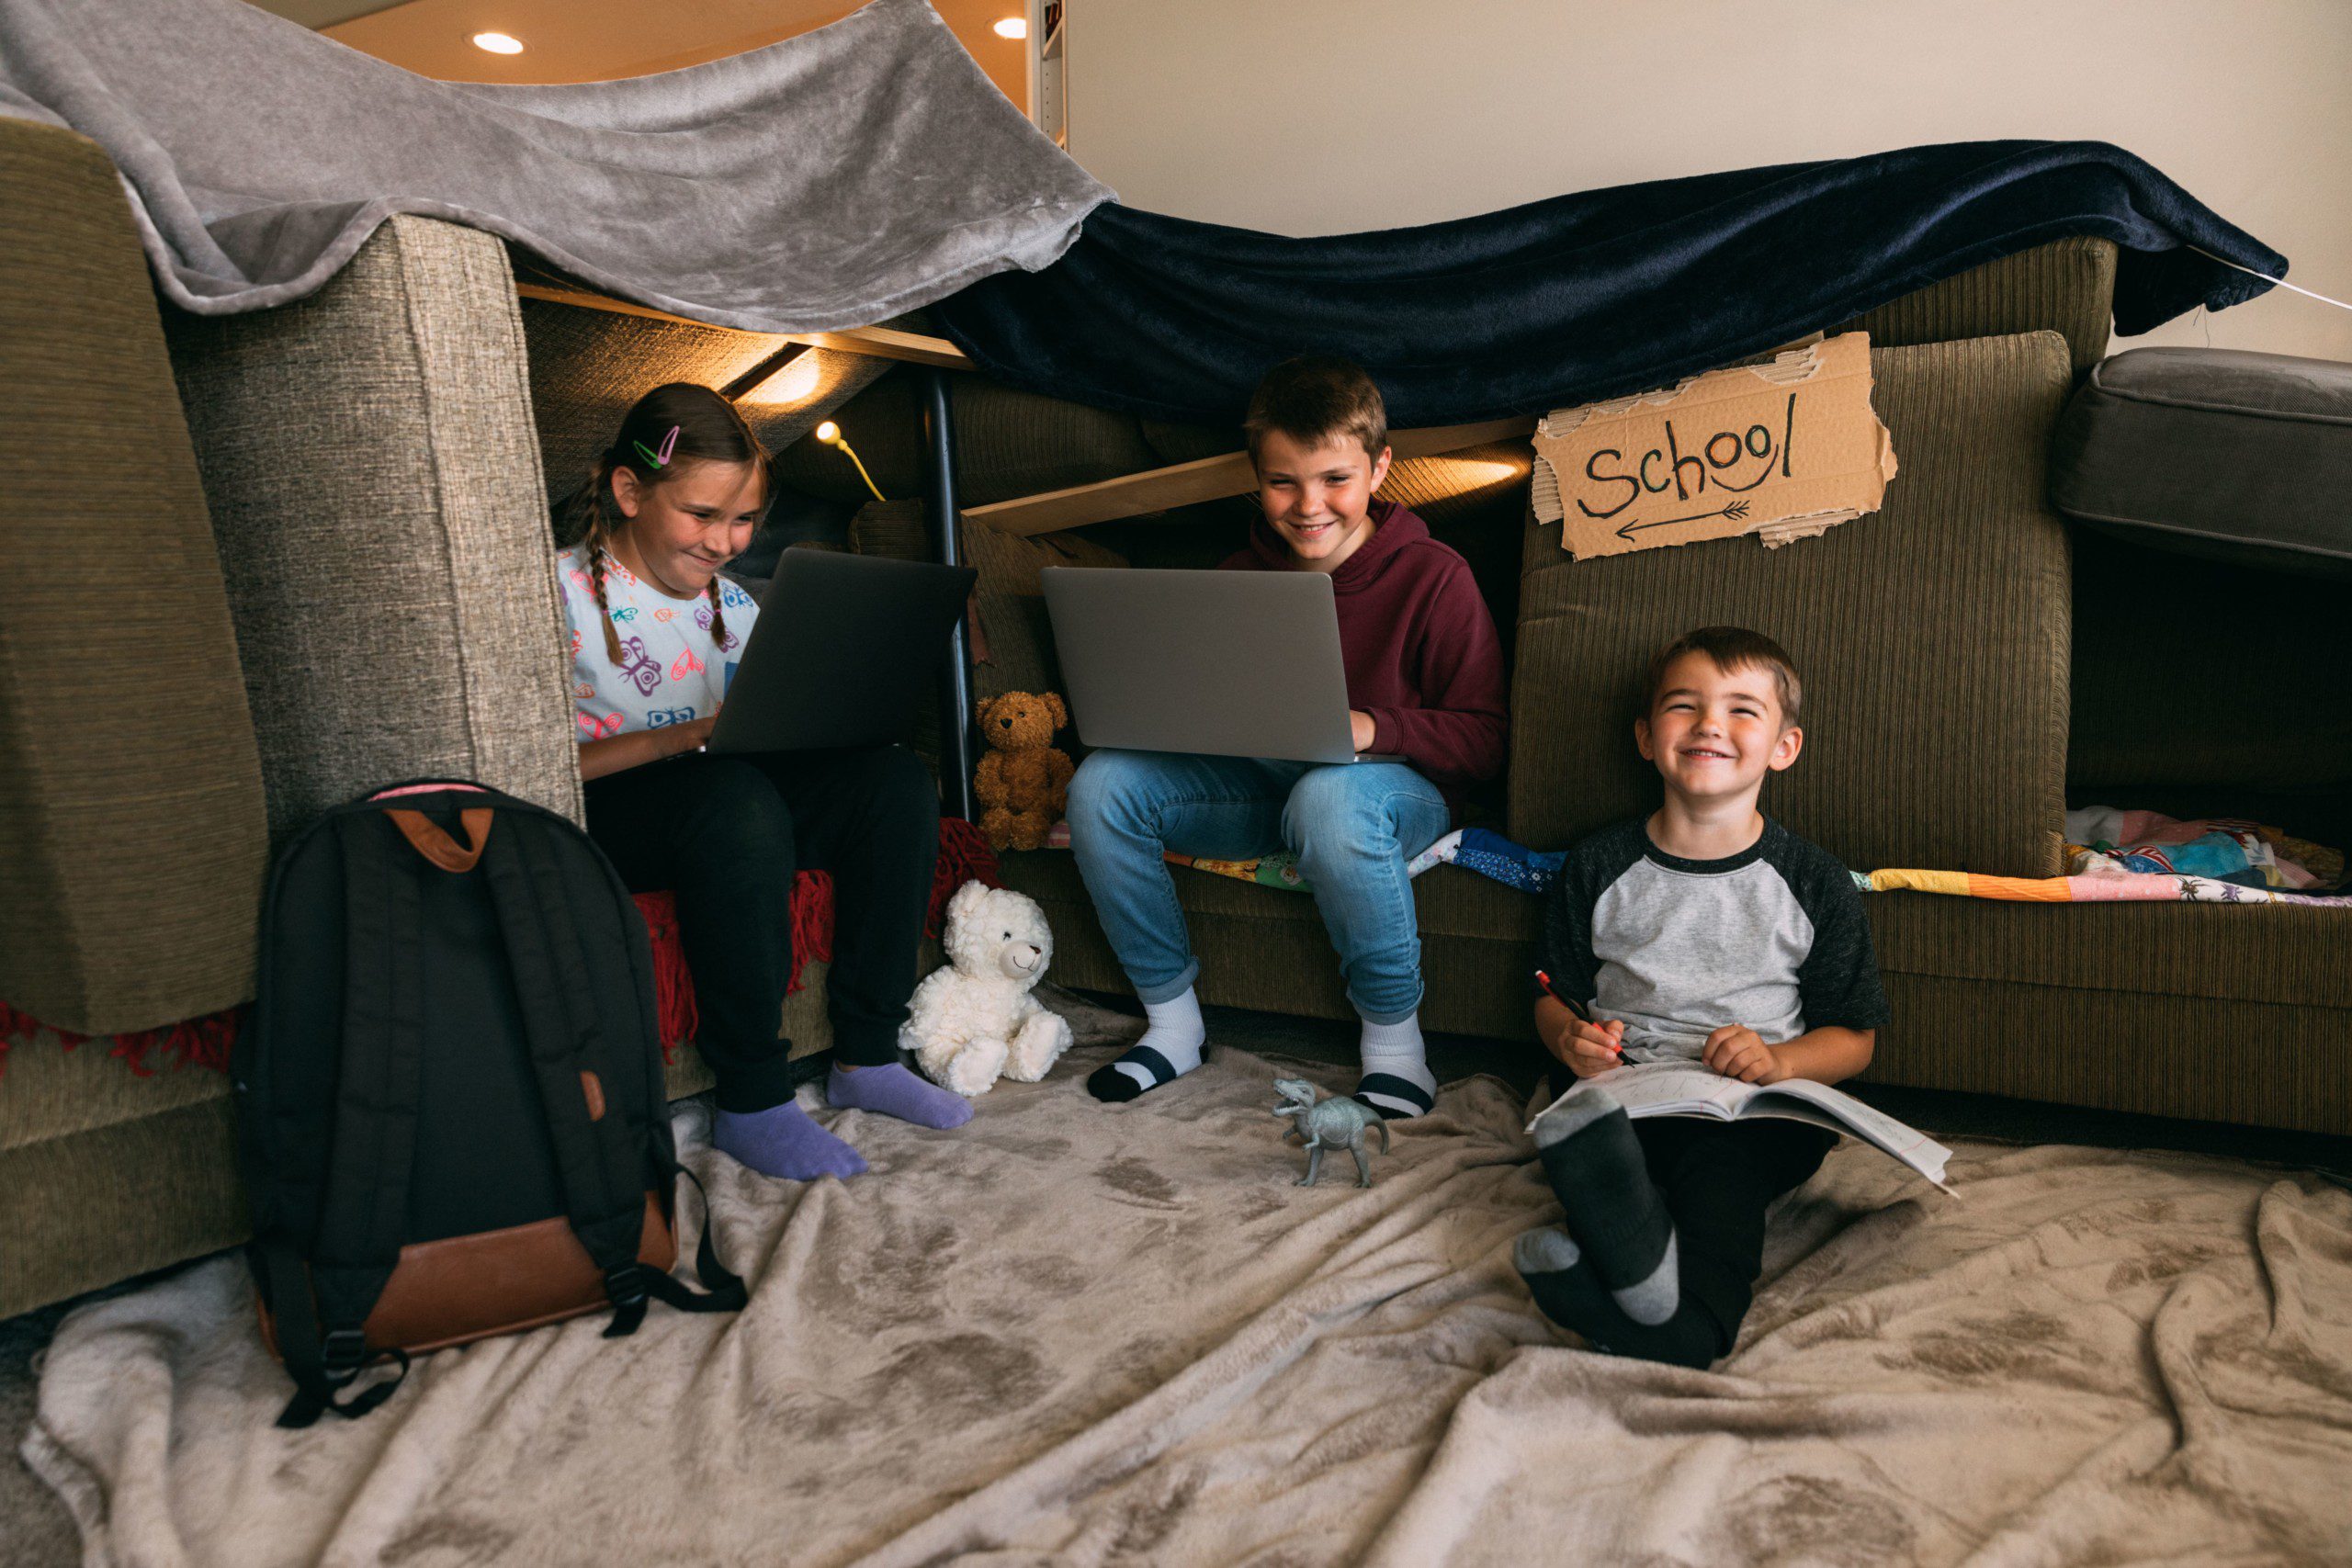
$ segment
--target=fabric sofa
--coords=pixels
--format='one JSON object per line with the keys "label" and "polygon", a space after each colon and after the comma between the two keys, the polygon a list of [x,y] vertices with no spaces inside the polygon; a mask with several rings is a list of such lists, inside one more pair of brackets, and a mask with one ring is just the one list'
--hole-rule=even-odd
{"label": "fabric sofa", "polygon": [[[667,378],[727,385],[779,351],[779,340],[523,300],[499,243],[433,220],[395,219],[313,299],[264,315],[201,320],[158,310],[112,169],[69,133],[0,119],[0,307],[11,433],[47,421],[88,448],[137,452],[144,488],[99,492],[78,524],[113,552],[91,594],[17,598],[0,631],[0,847],[34,892],[1,912],[0,999],[58,1026],[98,1033],[161,1026],[246,999],[266,851],[324,806],[399,778],[473,776],[567,813],[579,809],[547,524],[627,403]],[[2049,432],[2071,381],[2104,353],[2114,255],[2102,243],[2068,240],[1988,265],[1871,314],[1880,401],[1904,466],[1883,513],[1776,553],[1742,539],[1576,565],[1527,517],[1524,443],[1398,464],[1387,488],[1471,559],[1514,660],[1515,758],[1485,806],[1498,826],[1546,848],[1636,807],[1644,785],[1625,746],[1627,682],[1655,642],[1701,619],[1745,618],[1785,637],[1811,677],[1810,754],[1770,806],[1849,863],[2050,872],[2067,799],[2255,814],[2343,843],[2352,734],[2247,723],[2293,711],[2270,668],[2333,650],[2323,617],[2297,613],[2256,637],[2140,610],[2165,565],[2071,533],[2041,498]],[[2352,965],[2332,911],[2112,906],[2054,909],[1884,894],[1869,902],[1896,1013],[1872,1075],[1886,1081],[2330,1132],[2351,1132]],[[6,1053],[0,1080],[0,1316],[243,1239],[225,1075],[198,1067],[138,1077],[104,1051],[34,1039]],[[920,495],[920,421],[912,386],[875,361],[825,353],[783,398],[746,397],[787,487],[755,556],[797,540],[911,556],[932,548],[915,503],[872,503],[844,457],[800,435],[831,408],[887,494]],[[958,376],[952,385],[964,502],[978,504],[1237,448],[1238,433],[1143,422]],[[1059,686],[1035,575],[1042,565],[1202,565],[1239,541],[1250,506],[1239,500],[1035,540],[967,529],[986,651],[979,693]],[[1497,884],[1444,867],[1417,884],[1431,1025],[1530,1051],[1525,996],[1535,904]],[[1347,1017],[1309,899],[1181,871],[1210,1002]],[[1057,932],[1057,980],[1124,990],[1066,853],[1007,855],[1007,880],[1041,899]],[[0,493],[0,549],[22,574],[49,539],[33,491]],[[63,711],[39,659],[80,638],[109,654],[69,666],[93,684]],[[801,1052],[826,1044],[820,969],[781,1020]],[[2154,726],[2136,686],[2194,667],[2193,694]],[[102,645],[87,600],[103,588],[139,635]],[[708,1082],[684,1051],[672,1091]],[[2264,587],[2299,613],[2304,584]]]}
{"label": "fabric sofa", "polygon": [[[1786,640],[1808,675],[1807,758],[1767,794],[1767,807],[1857,868],[1913,866],[2033,876],[2056,874],[2067,806],[2106,804],[2267,820],[2330,845],[2352,843],[2352,691],[2328,584],[2164,555],[2068,525],[2044,496],[2051,433],[2073,384],[2106,353],[2114,253],[2102,242],[2064,241],[1976,268],[1843,325],[1871,333],[1877,403],[1904,467],[1880,514],[1777,552],[1743,538],[1577,564],[1527,515],[1524,444],[1397,464],[1387,487],[1472,561],[1512,657],[1513,757],[1490,820],[1543,850],[1643,807],[1655,786],[1630,749],[1631,686],[1650,651],[1677,631],[1713,619],[1757,624]],[[1867,899],[1895,1021],[1871,1073],[1877,1081],[2154,1114],[2337,1134],[2352,1132],[2352,909],[2164,904],[2022,905],[1894,892]],[[965,502],[975,505],[1238,448],[1238,433],[1156,424],[964,379],[956,385]],[[981,693],[1058,685],[1034,572],[1057,557],[1114,549],[1136,566],[1206,566],[1240,543],[1250,508],[1243,500],[1025,542],[967,538],[983,566]],[[1430,1027],[1525,1043],[1535,902],[1476,874],[1441,866],[1416,881]],[[1344,1019],[1351,1016],[1310,899],[1178,869],[1208,1002]],[[1051,851],[1004,856],[1005,875],[1050,911],[1065,984],[1125,991],[1069,856]],[[913,488],[916,455],[902,391],[886,380],[838,412],[886,491]],[[854,495],[824,451],[801,447],[782,463],[794,484],[843,502]],[[893,509],[869,505],[858,527],[886,524]]]}

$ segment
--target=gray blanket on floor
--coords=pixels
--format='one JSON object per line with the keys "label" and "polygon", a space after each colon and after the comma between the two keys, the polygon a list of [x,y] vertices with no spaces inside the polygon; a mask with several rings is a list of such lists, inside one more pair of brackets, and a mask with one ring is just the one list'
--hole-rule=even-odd
{"label": "gray blanket on floor", "polygon": [[878,0],[834,25],[740,56],[639,80],[549,87],[452,84],[418,76],[235,0],[0,0],[0,113],[69,126],[100,143],[124,175],[154,270],[173,301],[203,315],[256,310],[309,296],[336,272],[389,214],[437,216],[496,232],[594,285],[642,304],[723,325],[775,333],[870,326],[1002,270],[1041,268],[1063,254],[1088,211],[1111,196],[1008,103],[924,0]]}
{"label": "gray blanket on floor", "polygon": [[1598,1356],[1538,1315],[1509,1261],[1515,1236],[1561,1216],[1533,1162],[1520,1100],[1491,1078],[1449,1086],[1432,1116],[1400,1124],[1366,1191],[1343,1156],[1309,1190],[1273,1116],[1275,1064],[1224,1048],[1203,1069],[1128,1106],[1097,1105],[1081,1086],[1103,1053],[1085,1050],[1038,1085],[1001,1082],[955,1133],[820,1111],[873,1165],[852,1182],[770,1183],[709,1153],[697,1119],[684,1126],[684,1155],[707,1180],[726,1253],[754,1286],[741,1315],[688,1316],[657,1307],[632,1340],[605,1341],[595,1317],[424,1358],[383,1410],[293,1433],[271,1427],[288,1388],[262,1347],[242,1262],[227,1257],[73,1314],[50,1348],[26,1457],[70,1506],[96,1565],[548,1565],[581,1563],[1190,1564],[1977,1564],[2346,1562],[2352,1524],[2352,1194],[2231,1160],[1962,1143],[1948,1199],[1872,1150],[1849,1143],[1775,1215],[1761,1292],[1734,1355],[1707,1373]]}

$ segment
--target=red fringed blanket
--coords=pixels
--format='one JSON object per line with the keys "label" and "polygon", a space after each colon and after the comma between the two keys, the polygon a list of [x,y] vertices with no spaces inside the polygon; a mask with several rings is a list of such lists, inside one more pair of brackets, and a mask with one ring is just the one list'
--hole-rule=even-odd
{"label": "red fringed blanket", "polygon": [[[249,1008],[243,1006],[152,1030],[109,1036],[109,1052],[138,1076],[151,1076],[164,1063],[227,1071],[231,1046]],[[634,896],[650,935],[657,989],[659,1025],[666,1059],[695,1033],[698,1017],[691,974],[685,960],[672,894],[658,892]],[[993,888],[1002,886],[995,855],[973,825],[953,818],[941,820],[942,839],[926,922],[927,935],[939,936],[946,901],[966,881],[978,880]],[[831,963],[834,931],[831,879],[828,873],[801,871],[796,878],[792,906],[794,967],[787,990],[802,990],[800,965],[809,961]],[[89,1037],[51,1029],[0,1000],[0,1073],[4,1073],[10,1043],[47,1031],[71,1050]]]}

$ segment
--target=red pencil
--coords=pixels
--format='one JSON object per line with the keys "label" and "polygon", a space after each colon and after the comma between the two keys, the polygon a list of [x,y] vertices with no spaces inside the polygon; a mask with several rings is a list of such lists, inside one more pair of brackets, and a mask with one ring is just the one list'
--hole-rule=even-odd
{"label": "red pencil", "polygon": [[1581,1021],[1589,1023],[1592,1020],[1585,1008],[1559,992],[1544,971],[1539,969],[1534,972],[1535,978],[1543,993],[1559,1001]]}
{"label": "red pencil", "polygon": [[[1539,969],[1533,972],[1541,991],[1568,1009],[1574,1017],[1586,1023],[1598,1027],[1586,1008],[1559,992],[1544,971]],[[1621,1042],[1615,1046],[1618,1061],[1623,1061],[1623,1048]]]}

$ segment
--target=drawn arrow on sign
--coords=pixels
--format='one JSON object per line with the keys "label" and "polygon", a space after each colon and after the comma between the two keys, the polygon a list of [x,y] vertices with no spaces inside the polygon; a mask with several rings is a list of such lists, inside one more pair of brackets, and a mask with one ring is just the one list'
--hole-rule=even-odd
{"label": "drawn arrow on sign", "polygon": [[1640,531],[1679,524],[1701,521],[1719,516],[1734,521],[1743,520],[1750,509],[1751,503],[1745,499],[1736,501],[1718,510],[1687,516],[1645,523],[1628,523],[1614,531],[1619,538],[1630,540],[1633,535]]}

